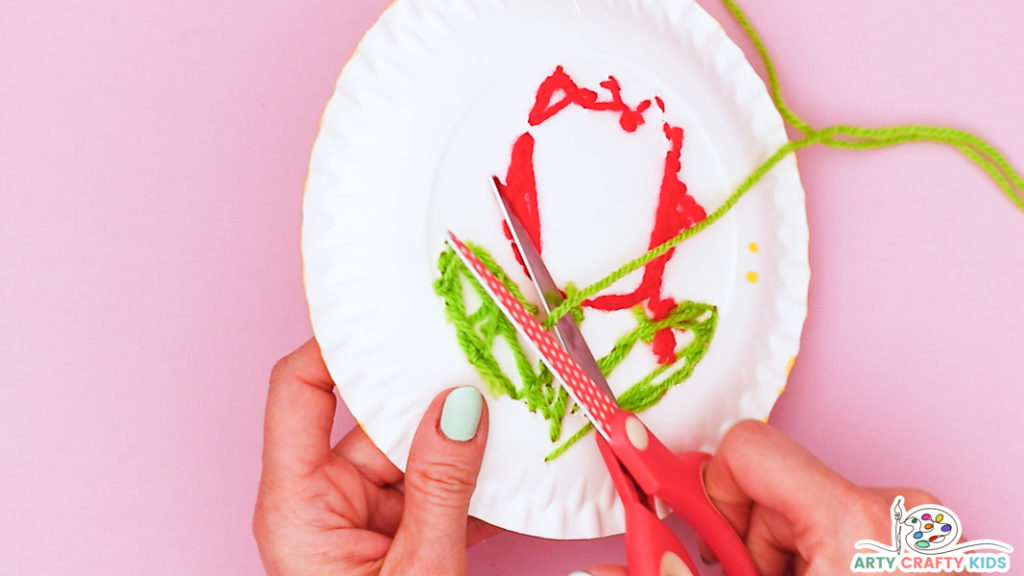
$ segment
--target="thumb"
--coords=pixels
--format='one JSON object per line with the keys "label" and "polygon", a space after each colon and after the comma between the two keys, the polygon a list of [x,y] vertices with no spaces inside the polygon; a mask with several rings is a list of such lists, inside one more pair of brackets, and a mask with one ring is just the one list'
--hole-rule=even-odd
{"label": "thumb", "polygon": [[404,482],[404,507],[403,516],[384,566],[386,573],[407,574],[466,574],[466,536],[469,502],[475,487],[486,441],[487,429],[487,410],[482,396],[475,388],[468,386],[451,390],[435,398],[422,419],[411,446]]}

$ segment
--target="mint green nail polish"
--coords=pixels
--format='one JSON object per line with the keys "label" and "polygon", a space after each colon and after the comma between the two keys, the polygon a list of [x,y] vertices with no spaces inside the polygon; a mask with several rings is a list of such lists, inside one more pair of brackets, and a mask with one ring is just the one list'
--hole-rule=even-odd
{"label": "mint green nail polish", "polygon": [[474,387],[467,386],[454,389],[449,393],[444,402],[440,419],[440,428],[443,434],[449,439],[462,442],[469,441],[475,436],[480,420],[482,409],[483,399],[481,395]]}

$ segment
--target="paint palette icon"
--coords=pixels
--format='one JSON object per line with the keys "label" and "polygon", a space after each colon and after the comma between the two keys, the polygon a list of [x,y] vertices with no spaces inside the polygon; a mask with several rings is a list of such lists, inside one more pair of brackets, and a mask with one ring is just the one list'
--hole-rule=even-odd
{"label": "paint palette icon", "polygon": [[[867,539],[856,541],[857,550],[870,550],[874,552],[866,555],[857,554],[851,566],[856,573],[858,564],[864,562],[867,567],[880,557],[875,554],[890,555],[889,560],[893,562],[902,555],[919,556],[938,556],[947,560],[959,558],[968,553],[972,554],[972,568],[981,568],[1010,565],[1005,554],[988,554],[986,562],[995,562],[992,566],[978,564],[986,555],[973,553],[985,549],[1009,554],[1014,548],[1004,542],[992,539],[961,541],[962,526],[959,518],[953,511],[943,506],[934,504],[921,505],[905,511],[903,507],[903,496],[897,496],[892,504],[893,532],[892,547],[885,543]],[[903,564],[904,569],[911,564]]]}
{"label": "paint palette icon", "polygon": [[931,505],[916,507],[910,511],[903,523],[909,529],[905,534],[905,541],[913,550],[923,553],[934,553],[939,552],[955,544],[959,540],[961,528],[959,520],[954,513],[945,507]]}

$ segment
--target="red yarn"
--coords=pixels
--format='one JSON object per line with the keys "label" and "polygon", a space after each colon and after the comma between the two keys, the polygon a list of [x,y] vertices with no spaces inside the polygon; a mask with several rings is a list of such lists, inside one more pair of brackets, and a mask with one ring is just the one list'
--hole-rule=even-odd
{"label": "red yarn", "polygon": [[[535,141],[531,133],[527,132],[519,137],[513,147],[511,160],[504,185],[497,177],[494,181],[507,201],[510,209],[522,223],[532,241],[539,251],[542,249],[541,233],[533,159],[533,154]],[[516,258],[520,265],[526,270],[522,257],[513,243]],[[513,240],[506,223],[504,230],[507,239]]]}
{"label": "red yarn", "polygon": [[[633,109],[623,102],[619,82],[612,76],[599,85],[611,95],[609,100],[599,100],[595,91],[579,87],[560,65],[539,87],[535,103],[529,115],[529,125],[537,126],[572,104],[589,110],[618,112],[620,126],[629,134],[645,123],[643,115],[651,106],[651,100],[644,100]],[[654,248],[706,218],[706,211],[687,191],[687,187],[679,178],[684,133],[682,128],[663,123],[663,131],[670,144],[666,157],[663,175],[649,248]],[[533,161],[534,137],[526,131],[517,140],[513,147],[511,160],[504,185],[496,179],[513,212],[523,223],[531,239],[540,251],[542,246],[536,184]],[[630,293],[599,296],[582,303],[594,309],[610,311],[626,309],[644,302],[654,321],[663,319],[675,308],[676,302],[671,297],[662,297],[663,277],[666,265],[675,253],[673,249],[646,265],[640,285]],[[670,328],[664,328],[655,335],[651,346],[660,364],[672,364],[675,360],[676,337]],[[654,97],[658,108],[664,111],[666,106],[660,97]],[[522,265],[522,259],[516,250],[516,258]],[[512,238],[506,226],[506,237]]]}
{"label": "red yarn", "polygon": [[[562,66],[558,66],[551,76],[545,79],[538,90],[535,104],[529,115],[529,125],[534,126],[539,125],[571,104],[575,104],[585,109],[597,111],[614,111],[620,113],[620,125],[627,132],[633,132],[644,123],[643,113],[652,105],[650,100],[643,101],[634,109],[625,104],[621,96],[621,88],[616,78],[610,77],[599,85],[610,93],[611,100],[599,101],[596,91],[580,88],[564,70]],[[552,98],[560,91],[562,98],[552,103]]]}
{"label": "red yarn", "polygon": [[[654,248],[706,218],[706,212],[687,191],[687,186],[678,178],[681,167],[681,150],[683,142],[683,129],[665,123],[662,128],[671,145],[666,157],[655,221],[648,248]],[[645,266],[642,283],[630,294],[599,296],[584,303],[595,309],[618,310],[631,307],[645,300],[654,320],[661,320],[670,313],[677,303],[670,298],[661,298],[664,270],[674,253],[674,248]],[[661,363],[667,364],[675,361],[675,337],[671,330],[666,328],[658,332],[651,347]]]}

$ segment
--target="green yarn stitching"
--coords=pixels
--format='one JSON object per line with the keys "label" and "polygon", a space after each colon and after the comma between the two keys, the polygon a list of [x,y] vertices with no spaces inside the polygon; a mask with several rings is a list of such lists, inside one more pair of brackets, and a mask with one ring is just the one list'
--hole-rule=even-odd
{"label": "green yarn stitching", "polygon": [[[964,130],[930,125],[904,125],[874,128],[842,124],[816,129],[791,110],[784,101],[776,69],[759,35],[734,0],[721,0],[732,16],[751,40],[765,67],[770,95],[784,122],[799,132],[802,136],[783,145],[752,171],[714,212],[698,224],[621,266],[601,280],[581,289],[571,285],[565,286],[566,298],[544,321],[548,328],[566,314],[573,314],[578,322],[583,322],[582,303],[717,222],[774,167],[791,153],[818,144],[838,149],[861,150],[883,148],[911,142],[930,142],[952,146],[987,173],[1015,206],[1024,211],[1024,179],[998,150],[983,139]],[[518,342],[514,328],[449,247],[439,256],[438,265],[441,276],[435,283],[435,291],[444,298],[448,318],[456,328],[459,345],[494,394],[503,394],[525,402],[532,412],[540,413],[549,423],[552,443],[558,440],[568,403],[567,393],[553,382],[552,374],[542,365],[533,366]],[[618,401],[623,408],[640,412],[658,402],[668,389],[689,377],[706,352],[717,325],[717,309],[707,304],[683,302],[664,320],[653,323],[639,306],[633,310],[638,327],[618,340],[610,353],[598,361],[606,376],[626,357],[637,341],[648,342],[658,330],[667,326],[692,333],[691,342],[676,352],[676,362],[658,367],[619,396]],[[484,249],[471,245],[474,252],[534,315],[538,309],[525,301],[517,287]],[[510,348],[521,381],[518,387],[502,371],[493,354],[493,346],[500,343]],[[556,458],[590,430],[587,424],[547,455],[546,461]],[[474,311],[468,312],[463,290],[465,282],[470,285],[482,304]]]}
{"label": "green yarn stitching", "polygon": [[[456,329],[457,341],[494,396],[504,395],[525,402],[531,412],[538,413],[549,422],[549,439],[555,443],[561,436],[562,424],[568,408],[568,397],[564,388],[555,384],[552,375],[543,364],[532,365],[517,338],[514,327],[451,248],[446,248],[438,259],[439,278],[434,282],[435,291],[444,299],[446,316]],[[628,355],[638,342],[650,343],[658,331],[667,327],[686,332],[691,338],[687,344],[676,350],[674,363],[659,366],[616,398],[621,406],[635,412],[642,411],[658,402],[668,389],[688,378],[707,351],[717,326],[718,314],[716,306],[684,300],[662,320],[650,321],[641,305],[631,309],[638,326],[615,342],[610,352],[597,361],[603,373],[608,376]],[[526,301],[517,287],[484,248],[469,244],[471,250],[532,314],[536,314],[537,308]],[[520,382],[518,386],[503,372],[493,353],[497,343],[512,352]],[[587,425],[557,447],[545,459],[550,460],[561,454],[590,429]],[[479,306],[470,312],[464,290],[468,284],[479,300]],[[576,309],[576,321],[583,322],[582,310]],[[571,285],[565,292],[573,294]]]}
{"label": "green yarn stitching", "polygon": [[[567,393],[559,386],[555,386],[550,372],[543,366],[535,370],[517,338],[515,328],[491,299],[451,248],[447,248],[438,259],[439,278],[434,283],[435,290],[444,300],[447,319],[456,327],[456,337],[467,358],[487,384],[493,395],[506,395],[516,400],[524,400],[530,412],[539,412],[550,424],[550,435],[553,442],[560,436],[562,419],[568,399]],[[531,314],[537,314],[537,307],[526,301],[516,285],[485,250],[472,244],[468,244],[475,254],[509,289]],[[493,353],[494,345],[500,342],[511,350],[522,384],[518,386],[503,372]],[[481,303],[475,311],[469,313],[463,290],[465,278]]]}
{"label": "green yarn stitching", "polygon": [[[621,407],[632,412],[640,412],[656,404],[670,388],[686,380],[706,353],[717,326],[718,316],[717,307],[706,304],[687,301],[680,303],[663,321],[651,322],[640,305],[632,309],[638,324],[638,328],[618,340],[610,353],[597,362],[606,377],[628,355],[638,340],[649,344],[659,330],[668,327],[679,330],[686,330],[693,338],[690,343],[675,352],[675,360],[670,364],[663,364],[615,398]],[[546,457],[546,462],[556,458],[590,430],[593,426],[588,423]],[[668,371],[675,370],[662,378]]]}

